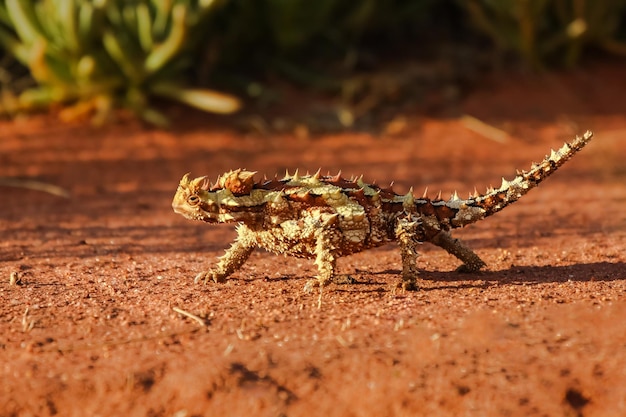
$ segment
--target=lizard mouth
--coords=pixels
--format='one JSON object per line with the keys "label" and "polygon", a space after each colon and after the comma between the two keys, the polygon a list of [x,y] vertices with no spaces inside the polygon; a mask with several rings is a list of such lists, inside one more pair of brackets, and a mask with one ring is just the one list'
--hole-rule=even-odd
{"label": "lizard mouth", "polygon": [[236,212],[230,212],[221,208],[216,211],[210,211],[206,210],[201,207],[197,207],[191,208],[187,205],[172,204],[172,207],[175,213],[179,214],[190,220],[202,221],[208,223],[224,223],[237,222],[243,220],[246,218],[245,214]]}
{"label": "lizard mouth", "polygon": [[205,211],[198,207],[192,208],[185,204],[179,204],[173,203],[172,206],[174,212],[183,216],[188,219],[202,221],[211,223],[215,223],[219,222],[218,214]]}

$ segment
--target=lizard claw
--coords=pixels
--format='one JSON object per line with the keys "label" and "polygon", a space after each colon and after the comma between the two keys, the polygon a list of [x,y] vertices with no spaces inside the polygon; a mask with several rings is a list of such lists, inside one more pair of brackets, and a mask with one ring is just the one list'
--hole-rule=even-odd
{"label": "lizard claw", "polygon": [[213,271],[209,270],[210,271],[205,271],[198,273],[194,279],[194,283],[196,284],[200,282],[200,281],[204,281],[204,285],[206,285],[209,280],[211,280],[216,283],[221,283],[225,281],[226,279],[225,277]]}
{"label": "lizard claw", "polygon": [[208,278],[208,273],[205,271],[204,271],[197,274],[194,279],[194,284],[196,284],[200,282],[200,281],[204,281],[204,285],[206,285]]}
{"label": "lizard claw", "polygon": [[319,280],[317,279],[311,279],[307,281],[303,289],[303,291],[307,294],[308,294],[312,293],[314,289],[320,286]]}
{"label": "lizard claw", "polygon": [[314,288],[319,288],[318,305],[318,309],[321,309],[322,304],[323,286],[318,279],[311,279],[309,280],[308,280],[304,287],[304,291],[306,294],[310,294],[313,292]]}

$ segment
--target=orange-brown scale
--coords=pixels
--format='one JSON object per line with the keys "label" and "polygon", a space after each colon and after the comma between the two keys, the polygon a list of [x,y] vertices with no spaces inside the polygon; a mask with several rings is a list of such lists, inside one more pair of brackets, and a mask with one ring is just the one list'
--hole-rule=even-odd
{"label": "orange-brown scale", "polygon": [[381,206],[382,204],[382,209],[384,213],[398,213],[403,211],[404,209],[403,203],[401,201],[387,200],[383,200]]}
{"label": "orange-brown scale", "polygon": [[447,205],[445,200],[438,200],[420,199],[415,201],[418,213],[424,216],[435,216],[439,221],[452,219],[457,215],[458,210]]}
{"label": "orange-brown scale", "polygon": [[344,190],[344,193],[350,198],[358,203],[358,204],[367,209],[367,207],[371,206],[372,204],[371,200],[366,196],[364,191],[361,187],[357,189],[352,189]]}
{"label": "orange-brown scale", "polygon": [[375,185],[370,185],[370,187],[378,191],[381,198],[385,200],[391,200],[395,197],[398,197],[398,194],[395,193],[391,187],[383,189]]}
{"label": "orange-brown scale", "polygon": [[305,203],[310,206],[328,206],[328,202],[324,199],[322,195],[315,194],[308,191],[307,192],[300,194],[295,193],[286,195],[286,198],[290,201],[296,202]]}
{"label": "orange-brown scale", "polygon": [[438,220],[442,222],[445,220],[449,220],[455,217],[458,211],[457,209],[451,208],[447,206],[445,200],[440,202],[436,202],[433,206],[435,210],[435,214]]}
{"label": "orange-brown scale", "polygon": [[319,181],[344,189],[356,189],[361,188],[356,182],[339,177],[339,178],[335,176],[331,177],[325,176],[327,177],[321,177]]}
{"label": "orange-brown scale", "polygon": [[288,180],[279,180],[275,178],[271,180],[265,180],[261,182],[254,184],[254,189],[260,189],[270,191],[278,191],[290,189],[295,188],[301,188],[298,186],[293,185],[291,186],[287,185]]}

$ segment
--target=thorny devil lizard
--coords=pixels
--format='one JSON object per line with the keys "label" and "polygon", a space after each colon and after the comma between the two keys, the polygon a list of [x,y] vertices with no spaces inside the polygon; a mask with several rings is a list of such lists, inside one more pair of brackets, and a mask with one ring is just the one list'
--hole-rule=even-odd
{"label": "thorny devil lizard", "polygon": [[174,211],[190,219],[213,223],[238,223],[236,239],[214,268],[198,274],[195,280],[222,282],[245,262],[256,246],[275,253],[304,258],[314,258],[319,272],[317,279],[309,280],[305,286],[307,292],[319,286],[320,290],[334,278],[337,258],[396,241],[400,245],[402,264],[402,280],[399,286],[405,289],[416,289],[418,247],[423,242],[429,242],[441,247],[464,262],[459,271],[476,272],[486,265],[467,245],[450,235],[450,229],[463,227],[496,213],[516,201],[554,172],[592,139],[590,131],[550,153],[541,163],[533,163],[530,171],[519,171],[512,181],[503,180],[499,189],[488,188],[485,194],[474,193],[467,199],[460,199],[456,193],[447,200],[438,197],[432,200],[425,195],[417,199],[410,190],[406,195],[398,195],[391,189],[363,182],[362,178],[345,179],[340,176],[321,176],[319,171],[313,175],[300,176],[296,173],[279,179],[255,181],[253,172],[239,169],[222,174],[214,185],[205,177],[191,179],[187,173],[181,180],[172,203]]}

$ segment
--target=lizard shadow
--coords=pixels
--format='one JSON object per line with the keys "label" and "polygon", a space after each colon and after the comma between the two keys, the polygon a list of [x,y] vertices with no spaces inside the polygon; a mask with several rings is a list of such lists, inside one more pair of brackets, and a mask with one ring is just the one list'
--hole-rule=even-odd
{"label": "lizard shadow", "polygon": [[[381,286],[387,286],[391,283],[389,282],[372,281],[365,278],[360,279],[354,278],[357,276],[366,275],[367,273],[360,273],[348,274],[342,274],[338,275],[339,279],[332,280],[331,285],[334,291],[346,291],[354,286],[376,286],[376,289],[364,290],[368,292],[383,292],[387,291]],[[232,277],[228,279],[232,280],[255,281],[259,280],[265,282],[306,282],[314,277],[310,276],[306,276],[299,274],[282,274],[279,276],[273,277],[263,276],[256,278],[246,278],[248,279]]]}
{"label": "lizard shadow", "polygon": [[[421,270],[417,284],[429,282],[428,286],[420,285],[420,291],[426,291],[446,289],[465,289],[472,288],[485,289],[495,285],[536,285],[571,281],[578,282],[609,281],[626,280],[626,262],[597,262],[596,263],[578,264],[566,266],[514,266],[508,269],[496,271],[481,271],[473,273],[463,273],[455,271],[427,271]],[[349,274],[350,279],[344,282],[332,282],[331,287],[333,292],[351,292],[356,291],[377,293],[386,292],[400,280],[401,271],[397,269],[387,269],[380,271],[359,271]],[[265,276],[251,279],[271,282],[306,281],[313,277],[296,274],[283,274],[273,277]],[[376,279],[383,275],[392,275],[392,279]],[[237,280],[236,276],[229,278]]]}
{"label": "lizard shadow", "polygon": [[[514,266],[508,269],[496,271],[481,271],[473,273],[463,273],[455,271],[442,272],[438,271],[427,271],[421,270],[418,281],[425,281],[435,284],[440,284],[421,288],[426,291],[430,290],[470,288],[485,288],[495,285],[534,285],[572,281],[577,282],[587,282],[600,281],[607,282],[621,280],[626,280],[626,262],[596,262],[594,263],[578,264],[566,266]],[[362,278],[351,285],[390,285],[388,281],[368,280],[365,276],[387,275],[391,274],[399,276],[402,271],[394,269],[388,269],[383,271],[367,272],[359,272]]]}

